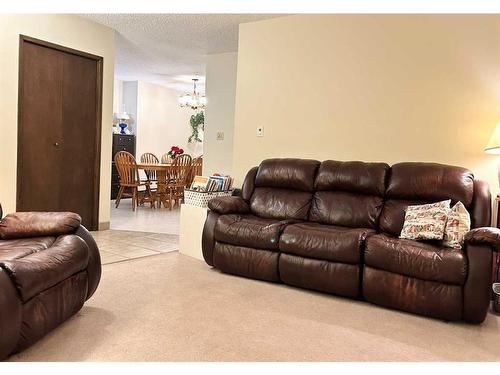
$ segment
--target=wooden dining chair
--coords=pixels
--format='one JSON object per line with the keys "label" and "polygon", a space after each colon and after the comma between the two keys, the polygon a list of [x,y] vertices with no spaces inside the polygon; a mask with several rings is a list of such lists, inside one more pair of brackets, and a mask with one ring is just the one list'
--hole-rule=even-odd
{"label": "wooden dining chair", "polygon": [[[178,156],[173,160],[172,165],[169,171],[167,181],[167,191],[169,195],[169,199],[172,204],[172,201],[175,207],[176,201],[180,206],[181,200],[183,203],[184,195],[184,189],[186,185],[186,182],[189,177],[191,169],[191,165],[192,159],[190,155],[185,154]],[[172,208],[171,203],[169,208]]]}
{"label": "wooden dining chair", "polygon": [[167,153],[165,153],[161,158],[161,163],[164,164],[170,164],[172,163],[174,159]]}
{"label": "wooden dining chair", "polygon": [[189,177],[187,179],[186,184],[186,188],[190,187],[193,181],[195,176],[203,174],[202,173],[202,162],[203,158],[204,157],[200,156],[193,159],[192,159]]}
{"label": "wooden dining chair", "polygon": [[[157,164],[159,163],[159,159],[152,153],[145,153],[141,155],[141,163],[153,164]],[[148,181],[151,183],[156,183],[157,179],[156,170],[144,170],[145,173]]]}
{"label": "wooden dining chair", "polygon": [[203,159],[203,155],[201,155],[197,158],[197,162],[195,166],[195,175],[202,175]]}
{"label": "wooden dining chair", "polygon": [[[172,203],[171,199],[171,195],[168,188],[167,183],[169,178],[167,173],[167,176],[161,181],[157,177],[157,187],[158,185],[157,194],[158,207],[161,207],[162,203],[166,208],[168,202],[168,207],[172,208],[171,207]],[[167,153],[164,153],[161,158],[161,164],[172,164],[174,159]]]}
{"label": "wooden dining chair", "polygon": [[[151,193],[149,181],[141,181],[140,179],[136,161],[133,155],[125,151],[121,151],[116,154],[114,159],[116,168],[117,168],[119,176],[119,189],[115,203],[115,207],[118,208],[122,197],[132,197],[132,206],[133,212],[140,203],[148,202],[151,204],[151,208],[154,208],[154,199]],[[139,192],[139,186],[146,186],[145,190]],[[130,192],[125,191],[130,189]]]}

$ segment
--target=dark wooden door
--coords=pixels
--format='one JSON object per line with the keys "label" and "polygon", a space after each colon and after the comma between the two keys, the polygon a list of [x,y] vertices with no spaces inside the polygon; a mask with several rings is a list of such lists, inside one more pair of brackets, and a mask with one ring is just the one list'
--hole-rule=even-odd
{"label": "dark wooden door", "polygon": [[102,69],[102,58],[24,36],[20,38],[19,90],[18,159],[17,190],[17,211],[73,211],[81,215],[83,224],[92,230],[96,230],[98,225],[101,113]]}

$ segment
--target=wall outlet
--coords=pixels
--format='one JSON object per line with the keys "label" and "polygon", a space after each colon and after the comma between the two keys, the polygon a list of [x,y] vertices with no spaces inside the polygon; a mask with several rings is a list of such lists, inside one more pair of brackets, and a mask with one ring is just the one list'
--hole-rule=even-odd
{"label": "wall outlet", "polygon": [[219,141],[225,140],[224,139],[224,132],[217,132],[216,140],[217,139]]}
{"label": "wall outlet", "polygon": [[256,130],[256,133],[257,137],[263,137],[264,135],[264,130],[263,126],[258,126]]}

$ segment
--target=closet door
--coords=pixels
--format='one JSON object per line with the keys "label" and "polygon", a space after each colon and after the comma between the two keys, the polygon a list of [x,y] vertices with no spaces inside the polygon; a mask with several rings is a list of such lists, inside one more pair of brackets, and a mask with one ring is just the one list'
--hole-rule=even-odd
{"label": "closet door", "polygon": [[21,36],[20,43],[19,85],[18,158],[17,189],[17,211],[72,211],[81,214],[84,226],[92,230],[97,230],[98,223],[101,111],[102,58],[27,37]]}

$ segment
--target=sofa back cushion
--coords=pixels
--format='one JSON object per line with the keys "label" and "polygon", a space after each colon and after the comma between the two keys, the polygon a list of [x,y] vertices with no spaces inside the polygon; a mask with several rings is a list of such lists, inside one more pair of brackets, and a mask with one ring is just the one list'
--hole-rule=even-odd
{"label": "sofa back cushion", "polygon": [[321,163],[315,181],[315,191],[308,220],[326,224],[353,227],[376,228],[382,208],[386,182],[386,177],[390,166],[385,163],[368,163],[357,161],[350,161],[346,162],[329,160]]}
{"label": "sofa back cushion", "polygon": [[320,162],[314,160],[298,159],[267,159],[262,162],[259,167],[255,176],[254,189],[250,201],[250,209],[255,215],[266,218],[301,220],[306,220],[310,206],[314,187],[314,179]]}
{"label": "sofa back cushion", "polygon": [[409,205],[432,203],[444,200],[451,199],[453,205],[458,201],[462,202],[468,210],[471,206],[474,192],[474,178],[472,172],[464,168],[434,163],[424,163],[406,162],[393,165],[390,170],[383,208],[380,220],[379,228],[381,232],[385,232],[397,236],[399,235],[403,226],[405,215],[405,209]]}

